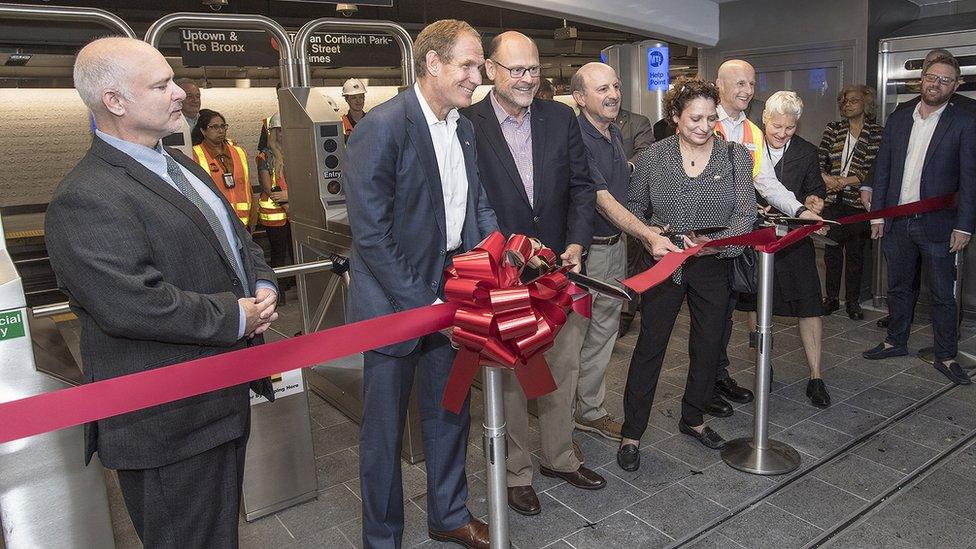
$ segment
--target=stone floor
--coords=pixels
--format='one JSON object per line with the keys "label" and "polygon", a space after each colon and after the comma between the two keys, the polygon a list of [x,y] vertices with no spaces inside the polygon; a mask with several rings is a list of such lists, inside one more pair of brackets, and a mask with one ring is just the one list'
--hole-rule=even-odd
{"label": "stone floor", "polygon": [[[511,516],[511,538],[517,548],[693,547],[698,548],[786,548],[826,544],[832,547],[955,547],[976,549],[972,505],[976,487],[976,447],[969,445],[915,478],[917,472],[940,457],[941,452],[976,432],[976,387],[956,387],[902,419],[895,416],[937,392],[949,389],[945,379],[914,356],[874,362],[861,359],[859,353],[883,339],[873,311],[860,323],[837,314],[824,319],[823,369],[834,404],[826,411],[810,406],[804,394],[807,367],[794,320],[776,318],[773,357],[775,374],[770,401],[771,437],[793,445],[803,457],[799,471],[780,477],[761,477],[738,472],[723,463],[718,452],[708,450],[675,429],[688,362],[688,316],[683,311],[672,337],[649,427],[642,440],[642,466],[638,472],[626,473],[615,464],[615,443],[577,431],[587,466],[607,477],[608,488],[593,492],[577,490],[563,482],[536,475],[534,482],[544,509],[538,517]],[[316,395],[310,395],[319,490],[318,499],[250,523],[240,523],[243,548],[361,547],[361,526],[358,478],[358,426]],[[426,537],[426,477],[424,465],[403,462],[405,521],[403,547],[439,545]],[[486,488],[481,443],[482,394],[475,389],[472,398],[472,425],[467,459],[471,510],[479,518],[487,515]],[[613,415],[622,416],[622,392],[638,329],[636,324],[628,336],[618,341],[607,375],[607,405]],[[753,386],[753,358],[747,343],[744,316],[738,320],[730,350],[733,376],[744,386]],[[124,511],[113,475],[106,472],[119,548],[140,546]],[[753,404],[738,406],[733,417],[708,421],[727,439],[751,435]],[[913,351],[932,342],[929,326],[917,325],[909,343]],[[976,332],[967,328],[961,348],[976,353]],[[908,479],[913,481],[879,506],[873,501]],[[284,309],[286,319],[296,320],[297,300],[292,298]],[[887,422],[891,424],[872,436],[864,436]]]}

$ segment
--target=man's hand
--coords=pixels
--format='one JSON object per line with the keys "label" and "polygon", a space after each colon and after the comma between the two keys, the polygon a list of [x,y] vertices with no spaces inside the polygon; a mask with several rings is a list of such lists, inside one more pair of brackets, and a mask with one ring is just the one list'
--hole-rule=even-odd
{"label": "man's hand", "polygon": [[681,249],[672,242],[670,238],[664,237],[653,231],[647,230],[639,237],[644,246],[652,255],[655,260],[659,260],[667,253],[676,251],[680,253]]}
{"label": "man's hand", "polygon": [[[805,198],[804,205],[809,211],[815,213],[813,214],[818,214],[822,213],[824,206],[824,200],[819,197],[815,195],[811,195]],[[800,217],[803,218],[802,214]],[[819,219],[819,214],[817,218]]]}
{"label": "man's hand", "polygon": [[288,195],[287,191],[284,190],[280,191],[273,191],[270,195],[271,199],[278,203],[288,202]]}
{"label": "man's hand", "polygon": [[277,293],[269,288],[261,288],[257,290],[254,298],[242,298],[238,300],[245,312],[245,336],[252,337],[264,333],[278,317],[276,310]]}
{"label": "man's hand", "polygon": [[871,222],[871,238],[876,240],[882,237],[884,232],[884,220],[877,222]]}
{"label": "man's hand", "polygon": [[868,190],[860,190],[860,200],[866,211],[871,211],[871,205],[872,191]]}
{"label": "man's hand", "polygon": [[801,219],[807,219],[811,220],[822,221],[822,217],[816,213],[809,209],[808,210],[801,212],[798,217]]}
{"label": "man's hand", "polygon": [[581,271],[582,261],[582,255],[583,249],[581,245],[573,243],[569,245],[560,257],[564,265],[574,265],[571,270],[578,273]]}
{"label": "man's hand", "polygon": [[950,241],[950,252],[955,253],[960,251],[967,246],[971,238],[971,236],[955,229],[951,234]]}

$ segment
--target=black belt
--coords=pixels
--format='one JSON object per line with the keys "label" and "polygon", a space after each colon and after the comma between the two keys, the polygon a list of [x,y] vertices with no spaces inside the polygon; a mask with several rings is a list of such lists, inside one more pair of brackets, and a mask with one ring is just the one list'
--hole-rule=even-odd
{"label": "black belt", "polygon": [[594,236],[592,239],[592,244],[597,245],[606,245],[608,246],[613,245],[620,241],[622,233],[618,233],[611,236],[606,237],[602,237]]}

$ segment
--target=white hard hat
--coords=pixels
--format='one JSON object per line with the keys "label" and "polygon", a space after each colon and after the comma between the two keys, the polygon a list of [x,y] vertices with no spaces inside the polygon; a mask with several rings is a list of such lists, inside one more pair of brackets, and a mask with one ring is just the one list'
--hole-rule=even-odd
{"label": "white hard hat", "polygon": [[367,90],[364,84],[358,79],[354,78],[350,78],[342,85],[342,96],[365,94]]}
{"label": "white hard hat", "polygon": [[270,119],[268,125],[268,129],[278,128],[282,128],[281,121],[279,113],[275,113]]}

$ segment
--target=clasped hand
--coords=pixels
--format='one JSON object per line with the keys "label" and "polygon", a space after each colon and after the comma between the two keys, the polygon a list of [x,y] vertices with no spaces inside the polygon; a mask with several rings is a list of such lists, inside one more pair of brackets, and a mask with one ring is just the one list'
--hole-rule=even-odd
{"label": "clasped hand", "polygon": [[256,292],[254,297],[240,298],[238,302],[245,314],[245,337],[250,338],[262,334],[270,327],[271,323],[279,319],[276,311],[277,299],[277,292],[268,288],[259,288]]}

